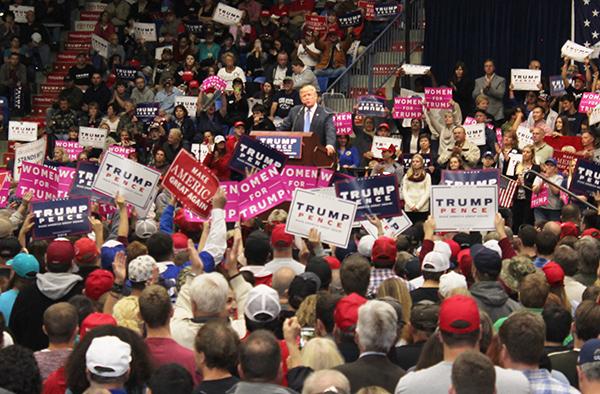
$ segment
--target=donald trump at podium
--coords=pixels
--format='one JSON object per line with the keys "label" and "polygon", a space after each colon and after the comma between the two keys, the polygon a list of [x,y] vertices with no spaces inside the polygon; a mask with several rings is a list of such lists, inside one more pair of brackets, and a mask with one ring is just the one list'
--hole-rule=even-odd
{"label": "donald trump at podium", "polygon": [[333,113],[322,106],[317,104],[317,91],[313,85],[304,85],[299,92],[302,105],[297,105],[291,108],[288,115],[277,130],[282,131],[290,131],[313,132],[319,137],[320,144],[326,147],[327,153],[331,157],[335,152],[336,131],[333,120]]}

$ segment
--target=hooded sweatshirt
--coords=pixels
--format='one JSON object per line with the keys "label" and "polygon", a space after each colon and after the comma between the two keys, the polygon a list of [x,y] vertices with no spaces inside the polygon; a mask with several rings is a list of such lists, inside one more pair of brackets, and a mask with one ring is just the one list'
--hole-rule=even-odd
{"label": "hooded sweatshirt", "polygon": [[272,384],[264,383],[239,382],[226,393],[229,394],[293,394],[298,393],[295,391],[285,387]]}
{"label": "hooded sweatshirt", "polygon": [[10,327],[15,336],[16,343],[29,348],[34,351],[40,350],[48,347],[48,337],[42,332],[43,318],[43,314],[48,307],[59,302],[65,302],[75,295],[81,294],[84,285],[83,280],[80,276],[70,273],[58,273],[49,272],[37,275],[35,285],[27,288],[20,292],[15,302],[11,316]]}
{"label": "hooded sweatshirt", "polygon": [[514,311],[522,308],[522,306],[517,302],[509,298],[499,282],[495,281],[481,281],[472,285],[470,289],[471,294],[475,299],[479,308],[487,313],[493,322],[494,322],[503,317],[507,316]]}

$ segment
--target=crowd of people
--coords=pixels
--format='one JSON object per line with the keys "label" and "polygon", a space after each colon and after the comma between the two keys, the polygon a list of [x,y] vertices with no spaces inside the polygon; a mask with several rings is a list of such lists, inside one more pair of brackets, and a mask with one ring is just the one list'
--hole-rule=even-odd
{"label": "crowd of people", "polygon": [[[227,1],[244,12],[240,23],[228,26],[212,22],[216,1],[179,0],[174,2],[109,0],[93,31],[110,43],[106,59],[94,50],[80,53],[64,79],[64,87],[37,132],[48,139],[46,165],[56,167],[101,161],[106,149],[85,147],[74,159],[56,141],[79,141],[79,127],[106,128],[107,145],[129,148],[127,157],[165,174],[180,150],[189,150],[223,182],[246,177],[228,166],[240,138],[252,131],[314,131],[327,154],[338,159],[337,171],[346,175],[396,174],[405,212],[414,224],[397,237],[388,236],[383,219],[369,217],[377,236],[355,227],[346,249],[325,243],[316,229],[305,238],[286,233],[287,210],[278,207],[261,216],[226,223],[224,208],[229,197],[220,188],[212,198],[212,211],[205,222],[192,220],[176,197],[160,187],[147,217],[139,217],[121,194],[113,198],[114,212],[108,214],[92,204],[89,234],[53,239],[37,239],[30,192],[19,198],[12,187],[6,208],[0,210],[0,393],[79,393],[260,394],[487,393],[600,393],[600,237],[599,194],[575,189],[571,198],[558,187],[570,188],[575,164],[560,172],[552,144],[564,137],[579,137],[583,149],[570,152],[590,161],[600,161],[600,135],[578,106],[584,92],[597,91],[599,72],[595,61],[573,62],[567,57],[561,70],[545,70],[537,91],[516,91],[510,82],[496,74],[493,59],[483,61],[483,76],[472,80],[462,62],[457,63],[451,80],[441,85],[452,87],[451,110],[423,110],[422,118],[398,119],[353,113],[353,135],[337,135],[332,116],[319,95],[358,57],[390,19],[370,17],[365,1]],[[0,68],[0,94],[9,98],[12,120],[28,111],[35,73],[46,71],[65,31],[42,23],[70,24],[69,11],[82,4],[76,1],[15,2],[36,7],[18,24],[13,13],[5,10],[0,30],[3,64]],[[512,201],[495,216],[494,231],[439,232],[430,211],[431,186],[440,183],[443,170],[459,170],[496,169],[501,177],[518,182]],[[393,95],[419,95],[438,84],[432,72],[414,79],[398,68]],[[466,120],[485,124],[485,145],[470,142],[462,123]],[[156,23],[158,42],[147,42],[135,36],[134,22]],[[337,19],[360,9],[363,17],[359,26],[340,28]],[[159,104],[158,116],[139,120],[135,108],[150,102]],[[561,74],[565,92],[551,97],[548,75]],[[214,75],[225,81],[223,90],[202,90],[202,82]],[[372,150],[374,136],[398,139],[378,152]],[[179,96],[198,97],[195,110],[175,102]],[[531,130],[531,144],[519,144],[519,127]],[[546,203],[532,208],[532,197],[547,189]],[[323,16],[327,26],[306,23],[306,15]],[[129,80],[117,78],[123,68],[136,70]],[[543,69],[538,61],[531,60],[529,69]]]}

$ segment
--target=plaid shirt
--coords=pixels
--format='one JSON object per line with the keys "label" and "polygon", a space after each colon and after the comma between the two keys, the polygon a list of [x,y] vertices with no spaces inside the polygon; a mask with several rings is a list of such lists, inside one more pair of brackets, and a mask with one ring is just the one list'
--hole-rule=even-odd
{"label": "plaid shirt", "polygon": [[378,287],[387,279],[392,278],[397,278],[402,280],[406,285],[409,291],[412,291],[410,284],[405,279],[401,278],[394,273],[393,269],[387,268],[372,268],[370,276],[370,280],[367,295],[368,298],[375,298]]}
{"label": "plaid shirt", "polygon": [[580,393],[577,389],[552,377],[549,371],[545,369],[538,369],[534,370],[526,370],[522,371],[530,382],[530,389],[532,394],[571,394]]}

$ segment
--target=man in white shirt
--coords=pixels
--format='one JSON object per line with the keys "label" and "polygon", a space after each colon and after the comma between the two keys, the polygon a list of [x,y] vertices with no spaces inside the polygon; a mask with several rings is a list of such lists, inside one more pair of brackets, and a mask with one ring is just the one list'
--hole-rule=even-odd
{"label": "man in white shirt", "polygon": [[273,229],[271,236],[271,243],[273,250],[273,260],[265,265],[265,271],[272,273],[274,273],[280,269],[286,267],[291,268],[297,276],[305,271],[305,266],[292,258],[292,245],[294,240],[294,236],[285,232],[285,224],[277,224]]}

